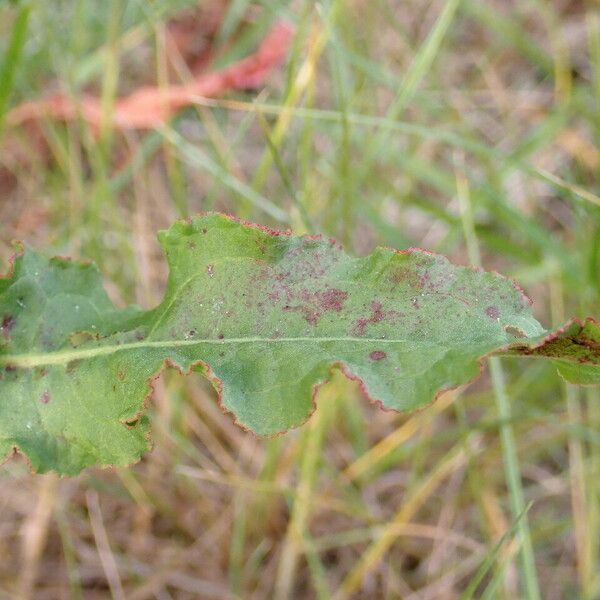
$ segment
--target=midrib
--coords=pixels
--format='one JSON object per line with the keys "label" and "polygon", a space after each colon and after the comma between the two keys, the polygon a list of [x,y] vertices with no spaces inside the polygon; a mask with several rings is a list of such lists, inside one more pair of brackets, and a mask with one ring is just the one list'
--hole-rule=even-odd
{"label": "midrib", "polygon": [[276,344],[295,343],[317,343],[340,342],[390,344],[391,343],[406,343],[406,340],[397,339],[363,338],[347,336],[349,337],[289,337],[273,338],[251,337],[222,339],[184,340],[143,341],[126,344],[104,346],[100,347],[58,351],[46,353],[18,354],[14,355],[0,355],[0,365],[23,368],[31,368],[42,366],[66,364],[72,361],[93,358],[132,350],[148,348],[174,348],[198,345],[219,345],[219,346],[260,343]]}

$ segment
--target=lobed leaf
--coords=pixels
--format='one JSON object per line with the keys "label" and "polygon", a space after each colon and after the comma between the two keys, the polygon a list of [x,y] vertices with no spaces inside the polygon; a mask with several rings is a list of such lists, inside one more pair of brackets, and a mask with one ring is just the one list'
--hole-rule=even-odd
{"label": "lobed leaf", "polygon": [[34,470],[74,474],[91,465],[128,465],[149,449],[149,423],[142,413],[154,380],[167,364],[184,373],[199,371],[213,383],[221,404],[242,426],[262,435],[274,434],[302,424],[312,413],[318,389],[335,367],[360,383],[365,396],[389,409],[411,410],[429,403],[439,392],[470,382],[480,372],[480,359],[493,353],[551,358],[568,381],[600,384],[600,327],[596,321],[574,322],[548,334],[532,316],[530,302],[519,288],[502,276],[451,264],[446,258],[420,250],[396,251],[380,247],[364,259],[347,256],[333,240],[273,231],[217,214],[207,214],[176,224],[158,235],[171,269],[163,301],[154,310],[116,309],[105,293],[96,267],[59,258],[47,259],[28,249],[17,254],[11,274],[0,280],[0,456],[6,456],[16,448],[28,458]]}

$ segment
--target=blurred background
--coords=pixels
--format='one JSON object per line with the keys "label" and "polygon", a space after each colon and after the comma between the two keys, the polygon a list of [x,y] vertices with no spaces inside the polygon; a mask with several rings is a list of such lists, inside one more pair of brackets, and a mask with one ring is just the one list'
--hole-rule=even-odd
{"label": "blurred background", "polygon": [[[534,300],[535,316],[548,328],[574,315],[600,315],[600,6],[596,0],[152,0],[33,0],[0,3],[0,268],[6,272],[13,238],[46,252],[98,262],[113,302],[151,307],[160,300],[167,273],[155,233],[183,216],[214,209],[276,228],[335,236],[351,254],[364,255],[376,246],[421,247],[448,255],[455,263],[481,265],[516,278]],[[409,415],[384,412],[361,401],[354,386],[339,376],[321,392],[320,409],[305,428],[263,440],[236,427],[216,406],[213,390],[199,377],[164,373],[151,405],[154,450],[132,469],[92,469],[73,479],[33,475],[18,455],[0,467],[0,599],[408,599],[600,599],[600,390],[565,386],[550,364],[504,359],[495,371],[464,390],[444,394],[426,409]]]}

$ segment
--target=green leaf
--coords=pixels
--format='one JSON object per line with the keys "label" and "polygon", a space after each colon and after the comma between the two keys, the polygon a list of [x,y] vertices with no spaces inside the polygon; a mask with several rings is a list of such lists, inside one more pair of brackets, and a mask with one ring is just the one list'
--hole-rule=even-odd
{"label": "green leaf", "polygon": [[152,310],[116,309],[105,294],[96,267],[57,258],[48,260],[30,250],[20,250],[11,273],[0,281],[0,456],[17,449],[27,457],[34,470],[74,474],[91,465],[129,465],[149,449],[148,424],[142,413],[154,379],[167,364],[185,373],[196,369],[213,383],[222,406],[233,414],[239,424],[262,435],[280,432],[303,423],[313,411],[318,388],[336,367],[360,383],[365,396],[393,410],[413,410],[431,401],[438,392],[465,384],[480,373],[479,359],[493,353],[550,357],[569,380],[583,383],[600,382],[600,330],[596,322],[572,323],[551,335],[532,317],[529,299],[512,283],[500,275],[452,265],[446,258],[419,250],[399,252],[381,247],[365,258],[349,258],[333,240],[273,231],[215,213],[177,223],[159,235],[171,270],[162,304]]}
{"label": "green leaf", "polygon": [[578,319],[574,319],[556,331],[545,336],[535,344],[528,343],[522,346],[518,346],[508,349],[507,354],[521,355],[536,358],[547,358],[552,359],[562,377],[568,382],[583,385],[595,385],[600,384],[600,325],[591,317],[582,322]]}

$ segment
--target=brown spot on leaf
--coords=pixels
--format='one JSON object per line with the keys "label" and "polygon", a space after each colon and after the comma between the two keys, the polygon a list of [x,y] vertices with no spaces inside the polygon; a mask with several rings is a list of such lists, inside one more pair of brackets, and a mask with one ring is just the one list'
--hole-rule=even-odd
{"label": "brown spot on leaf", "polygon": [[386,358],[387,354],[383,351],[379,350],[375,350],[369,354],[369,358],[374,361],[379,361]]}
{"label": "brown spot on leaf", "polygon": [[427,273],[425,273],[419,277],[418,286],[421,289],[431,289],[436,287],[432,285],[431,280],[430,274],[426,272]]}
{"label": "brown spot on leaf", "polygon": [[44,404],[48,404],[50,402],[51,398],[50,394],[48,390],[46,390],[41,394],[40,398],[40,402]]}
{"label": "brown spot on leaf", "polygon": [[10,334],[15,324],[15,318],[11,315],[5,315],[2,320],[0,327],[0,330],[5,338],[8,339],[10,338]]}
{"label": "brown spot on leaf", "polygon": [[358,319],[355,323],[353,329],[353,334],[359,336],[364,334],[366,329],[367,325],[378,323],[387,318],[399,316],[403,316],[403,314],[396,311],[384,311],[381,301],[375,300],[371,304],[371,313],[369,317]]}
{"label": "brown spot on leaf", "polygon": [[[305,289],[296,294],[287,286],[282,286],[282,290],[286,295],[289,303],[282,307],[284,311],[294,311],[299,312],[302,316],[310,325],[315,326],[324,313],[332,311],[338,312],[342,311],[348,293],[334,288],[316,292]],[[302,300],[302,304],[291,304],[296,299]]]}
{"label": "brown spot on leaf", "polygon": [[371,306],[372,308],[372,314],[369,320],[374,323],[379,322],[383,320],[385,316],[383,311],[381,302],[377,301],[374,301]]}
{"label": "brown spot on leaf", "polygon": [[77,366],[80,362],[80,359],[76,359],[68,362],[66,366],[66,371],[67,373],[71,373]]}
{"label": "brown spot on leaf", "polygon": [[357,320],[353,329],[353,333],[357,335],[362,335],[365,331],[366,327],[369,322],[369,320],[364,318]]}
{"label": "brown spot on leaf", "polygon": [[313,309],[307,306],[302,305],[298,306],[285,305],[283,308],[284,311],[290,311],[299,312],[302,316],[310,325],[315,326],[317,323],[319,318],[319,314]]}
{"label": "brown spot on leaf", "polygon": [[124,381],[124,380],[126,376],[125,371],[121,369],[119,369],[117,373],[117,377],[119,381]]}
{"label": "brown spot on leaf", "polygon": [[508,334],[518,338],[522,338],[526,337],[526,334],[518,328],[513,326],[507,325],[509,326],[504,327],[504,329]]}
{"label": "brown spot on leaf", "polygon": [[411,287],[416,288],[420,288],[420,283],[418,275],[413,268],[411,268],[404,266],[400,266],[393,269],[390,274],[390,279],[393,284],[398,285],[403,283],[407,284]]}
{"label": "brown spot on leaf", "polygon": [[348,296],[347,292],[337,289],[331,288],[325,291],[317,293],[317,300],[320,307],[323,311],[332,311],[340,312],[343,308],[344,303]]}
{"label": "brown spot on leaf", "polygon": [[266,240],[262,238],[259,238],[255,240],[255,242],[258,247],[260,253],[264,255],[265,254],[267,249]]}
{"label": "brown spot on leaf", "polygon": [[500,318],[500,313],[499,309],[495,306],[488,306],[485,311],[486,315],[492,319],[496,320]]}

